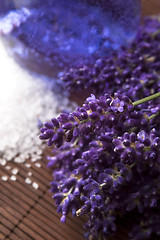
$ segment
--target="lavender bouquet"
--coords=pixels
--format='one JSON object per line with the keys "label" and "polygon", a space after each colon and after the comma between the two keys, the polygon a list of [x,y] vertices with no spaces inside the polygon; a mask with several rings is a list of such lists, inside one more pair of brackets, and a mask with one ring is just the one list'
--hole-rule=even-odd
{"label": "lavender bouquet", "polygon": [[73,89],[78,86],[80,89],[85,88],[91,88],[95,95],[88,97],[82,106],[77,108],[77,110],[69,114],[63,113],[57,118],[45,123],[41,130],[40,139],[47,140],[47,145],[50,146],[54,145],[53,152],[53,156],[48,157],[48,167],[54,167],[53,173],[54,179],[51,183],[51,191],[57,207],[57,211],[62,214],[61,222],[65,222],[69,210],[75,216],[86,215],[87,219],[85,226],[85,238],[91,240],[106,240],[115,235],[117,228],[117,222],[125,218],[128,214],[132,215],[136,215],[136,220],[130,228],[128,233],[129,239],[135,240],[156,239],[160,238],[160,99],[160,80],[159,76],[160,64],[160,22],[158,18],[147,19],[142,27],[140,27],[137,37],[133,43],[127,48],[122,47],[120,51],[105,59],[99,59],[92,67],[84,66],[76,69],[72,69],[62,77],[68,87]]}

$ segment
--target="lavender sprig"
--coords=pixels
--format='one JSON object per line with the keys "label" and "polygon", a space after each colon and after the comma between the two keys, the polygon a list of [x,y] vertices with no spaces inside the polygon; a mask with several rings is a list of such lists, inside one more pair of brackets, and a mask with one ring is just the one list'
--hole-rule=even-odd
{"label": "lavender sprig", "polygon": [[[128,212],[137,211],[139,215],[146,211],[156,209],[160,193],[156,178],[159,174],[160,154],[160,137],[153,119],[148,117],[146,113],[142,111],[136,106],[146,102],[146,98],[134,103],[126,96],[115,93],[113,97],[107,94],[98,98],[93,95],[86,99],[85,103],[74,112],[69,114],[61,114],[57,119],[53,119],[42,128],[40,138],[48,141],[48,145],[54,144],[56,147],[53,151],[54,157],[48,157],[49,162],[48,166],[56,166],[56,170],[54,170],[54,180],[51,184],[51,190],[54,194],[53,197],[57,206],[57,211],[62,214],[61,222],[65,222],[69,210],[75,216],[88,215],[88,221],[85,226],[86,232],[86,239],[106,239],[117,231],[116,220],[118,215],[125,216]],[[149,102],[155,98],[159,98],[160,92],[147,98]],[[146,195],[151,189],[155,189],[154,194]],[[155,229],[151,229],[149,234],[155,233]],[[142,186],[145,186],[143,191]]]}

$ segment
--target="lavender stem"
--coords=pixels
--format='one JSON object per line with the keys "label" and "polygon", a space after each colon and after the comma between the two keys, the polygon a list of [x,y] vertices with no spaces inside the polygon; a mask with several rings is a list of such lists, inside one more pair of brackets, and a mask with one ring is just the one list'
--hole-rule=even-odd
{"label": "lavender stem", "polygon": [[154,94],[139,100],[132,103],[134,107],[135,106],[136,106],[149,101],[157,98],[160,97],[160,92],[159,92],[155,94]]}

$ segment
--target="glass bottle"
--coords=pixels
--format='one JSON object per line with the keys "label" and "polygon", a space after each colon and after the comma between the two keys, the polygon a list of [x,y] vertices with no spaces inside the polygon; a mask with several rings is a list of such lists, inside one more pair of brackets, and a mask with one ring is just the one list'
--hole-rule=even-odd
{"label": "glass bottle", "polygon": [[[135,36],[140,19],[140,0],[115,0],[117,1],[109,0],[37,0],[33,1],[27,0],[14,0],[12,1],[0,2],[1,13],[0,30],[3,35],[11,37],[15,43],[17,39],[20,44],[22,44],[29,49],[28,50],[24,57],[24,51],[17,51],[17,45],[15,49],[16,54],[22,62],[37,71],[42,71],[41,66],[48,72],[51,71],[57,74],[69,67],[73,67],[82,64],[90,64],[96,59],[107,55],[114,49],[118,49],[121,45],[125,45],[131,41]],[[5,21],[11,26],[6,31]]]}

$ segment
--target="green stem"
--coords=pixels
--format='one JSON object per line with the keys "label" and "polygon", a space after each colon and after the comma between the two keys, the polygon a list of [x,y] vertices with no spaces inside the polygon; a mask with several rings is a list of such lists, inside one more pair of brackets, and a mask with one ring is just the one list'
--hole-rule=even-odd
{"label": "green stem", "polygon": [[150,120],[151,120],[160,114],[160,111],[158,112],[157,113],[152,115],[147,118]]}
{"label": "green stem", "polygon": [[135,166],[136,164],[136,162],[132,163],[129,167],[131,168]]}
{"label": "green stem", "polygon": [[152,34],[152,37],[154,37],[160,33],[160,30],[158,30]]}
{"label": "green stem", "polygon": [[134,107],[135,106],[136,106],[144,103],[157,98],[160,97],[160,92],[159,92],[155,94],[154,94],[139,100],[132,103]]}
{"label": "green stem", "polygon": [[79,138],[77,137],[73,144],[75,146],[76,146],[79,140]]}

